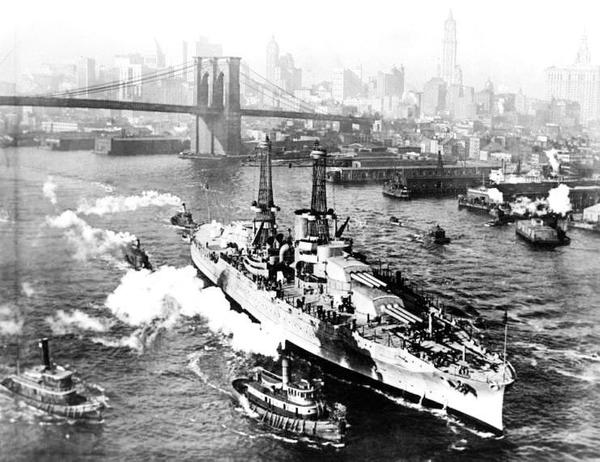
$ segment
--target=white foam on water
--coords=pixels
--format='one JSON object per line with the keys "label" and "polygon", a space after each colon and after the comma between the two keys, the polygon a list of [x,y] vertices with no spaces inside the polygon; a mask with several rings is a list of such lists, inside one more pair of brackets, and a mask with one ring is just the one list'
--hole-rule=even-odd
{"label": "white foam on water", "polygon": [[44,319],[49,325],[54,335],[63,335],[67,333],[73,333],[83,331],[105,332],[110,328],[110,323],[108,320],[104,319],[95,318],[83,312],[78,310],[68,313],[63,310],[58,310],[53,316],[49,316]]}
{"label": "white foam on water", "polygon": [[57,199],[56,192],[57,186],[54,182],[52,176],[48,176],[42,187],[43,194],[53,205],[57,205]]}
{"label": "white foam on water", "polygon": [[22,292],[29,298],[33,296],[35,292],[30,282],[23,282],[21,285]]}
{"label": "white foam on water", "polygon": [[145,270],[139,271],[131,270],[124,275],[119,286],[107,298],[105,305],[121,321],[132,326],[140,326],[157,320],[165,329],[173,326],[181,316],[187,317],[200,316],[207,320],[209,328],[214,332],[226,335],[232,348],[249,353],[256,353],[274,357],[278,356],[277,349],[281,341],[280,336],[252,322],[247,315],[232,310],[222,291],[217,287],[204,288],[203,282],[196,275],[196,270],[191,266],[180,268],[164,266],[153,272]]}
{"label": "white foam on water", "polygon": [[111,193],[115,190],[114,189],[112,186],[101,182],[96,181],[92,183],[100,188],[101,188],[106,192]]}
{"label": "white foam on water", "polygon": [[122,196],[113,196],[111,195],[96,199],[93,203],[89,203],[87,200],[83,199],[78,206],[77,213],[82,213],[86,215],[104,215],[109,213],[113,213],[133,211],[139,208],[154,206],[160,207],[168,205],[171,206],[179,206],[182,202],[178,196],[168,193],[161,193],[152,191],[143,191],[140,195]]}
{"label": "white foam on water", "polygon": [[10,216],[7,210],[3,209],[0,209],[0,223],[12,223],[13,221],[10,217]]}
{"label": "white foam on water", "polygon": [[71,210],[66,210],[62,214],[52,217],[46,217],[46,223],[51,227],[65,230],[65,236],[76,248],[75,258],[79,260],[84,260],[99,257],[111,257],[121,259],[123,256],[123,251],[126,245],[135,241],[136,237],[130,233],[124,232],[117,232],[93,227]]}

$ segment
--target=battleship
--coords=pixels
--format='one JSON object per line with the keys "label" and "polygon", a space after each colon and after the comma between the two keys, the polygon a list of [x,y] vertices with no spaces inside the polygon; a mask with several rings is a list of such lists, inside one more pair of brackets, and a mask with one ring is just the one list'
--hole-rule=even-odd
{"label": "battleship", "polygon": [[289,228],[286,235],[278,231],[271,176],[270,145],[265,141],[259,145],[261,160],[258,199],[251,204],[256,217],[250,222],[234,222],[228,225],[213,222],[203,225],[194,233],[190,247],[191,259],[198,270],[268,331],[280,335],[289,347],[300,350],[330,366],[338,372],[429,407],[439,408],[497,434],[503,434],[503,403],[505,390],[516,380],[516,373],[504,355],[490,351],[482,343],[473,322],[452,312],[406,281],[400,272],[368,264],[364,255],[352,251],[352,240],[344,237],[345,225],[338,227],[335,211],[326,206],[326,151],[316,144],[313,152],[312,191],[310,208],[295,210],[294,235]]}

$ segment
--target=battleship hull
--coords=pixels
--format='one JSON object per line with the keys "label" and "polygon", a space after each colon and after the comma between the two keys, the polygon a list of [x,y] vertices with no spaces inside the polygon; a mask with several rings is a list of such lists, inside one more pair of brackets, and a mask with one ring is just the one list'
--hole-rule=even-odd
{"label": "battleship hull", "polygon": [[436,406],[497,434],[503,433],[502,413],[505,386],[499,383],[475,380],[465,375],[453,374],[442,371],[406,351],[364,338],[345,326],[336,326],[318,319],[275,296],[275,292],[261,289],[241,272],[210,250],[193,241],[191,245],[191,258],[197,269],[267,329],[280,335],[283,340],[304,351],[352,374],[356,374],[380,387],[417,400],[422,404]]}

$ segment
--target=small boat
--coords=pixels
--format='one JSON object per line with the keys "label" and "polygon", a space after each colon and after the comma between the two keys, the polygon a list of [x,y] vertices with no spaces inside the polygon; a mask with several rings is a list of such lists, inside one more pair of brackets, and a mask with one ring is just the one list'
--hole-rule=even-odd
{"label": "small boat", "polygon": [[51,414],[75,420],[94,420],[98,421],[102,419],[102,411],[105,406],[102,402],[79,393],[73,380],[73,372],[50,361],[48,338],[44,338],[39,341],[42,357],[42,365],[28,370],[22,373],[18,371],[15,375],[10,375],[0,382],[0,389],[36,408]]}
{"label": "small boat", "polygon": [[382,190],[382,194],[386,196],[391,197],[402,200],[410,200],[410,191],[407,186],[406,180],[403,175],[398,175],[393,179],[385,182]]}
{"label": "small boat", "polygon": [[149,258],[145,251],[141,248],[140,241],[138,238],[135,243],[131,242],[126,244],[123,250],[125,260],[136,270],[144,269],[153,270],[152,266],[150,263]]}
{"label": "small boat", "polygon": [[563,224],[560,220],[553,219],[552,217],[545,217],[545,219],[537,218],[533,218],[526,220],[517,221],[515,230],[516,234],[534,246],[548,248],[553,248],[559,246],[570,244],[570,239],[566,234],[563,228],[567,224]]}
{"label": "small boat", "polygon": [[436,225],[429,231],[426,237],[426,240],[435,244],[442,245],[449,244],[452,240],[446,236],[446,233],[444,229],[438,225]]}
{"label": "small boat", "polygon": [[183,210],[177,213],[171,217],[170,221],[172,225],[176,226],[181,228],[194,230],[197,226],[192,217],[192,213],[187,210],[185,203],[182,203]]}
{"label": "small boat", "polygon": [[232,383],[235,397],[240,403],[256,413],[260,421],[273,428],[287,432],[334,443],[341,442],[345,434],[346,423],[343,409],[331,409],[319,396],[319,389],[314,382],[310,383],[304,379],[292,383],[288,376],[288,361],[285,356],[282,360],[282,376],[277,375],[263,368],[257,368],[253,378],[236,378]]}
{"label": "small boat", "polygon": [[390,220],[390,224],[397,226],[402,226],[402,222],[396,217],[395,216],[391,216],[389,222]]}

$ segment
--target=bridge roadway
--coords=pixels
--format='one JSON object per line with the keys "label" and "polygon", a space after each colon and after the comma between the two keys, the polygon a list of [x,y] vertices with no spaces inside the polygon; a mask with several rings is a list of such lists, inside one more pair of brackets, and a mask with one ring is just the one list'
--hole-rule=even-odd
{"label": "bridge roadway", "polygon": [[[217,117],[223,111],[217,108],[202,108],[198,106],[156,103],[79,98],[70,98],[35,96],[0,96],[0,106],[25,106],[48,107],[83,108],[99,109],[128,110],[147,112],[180,113],[198,115],[204,118]],[[255,109],[247,109],[241,108],[241,116],[254,117],[267,117],[312,120],[318,120],[360,123],[371,123],[372,119],[365,117],[359,117],[290,111],[286,111]]]}

